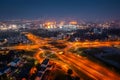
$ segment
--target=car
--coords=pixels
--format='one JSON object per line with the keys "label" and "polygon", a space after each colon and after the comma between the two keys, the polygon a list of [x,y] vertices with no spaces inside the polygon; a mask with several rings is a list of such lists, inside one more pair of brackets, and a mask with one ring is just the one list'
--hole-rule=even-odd
{"label": "car", "polygon": [[65,54],[63,53],[65,52],[62,51],[58,52],[58,54]]}

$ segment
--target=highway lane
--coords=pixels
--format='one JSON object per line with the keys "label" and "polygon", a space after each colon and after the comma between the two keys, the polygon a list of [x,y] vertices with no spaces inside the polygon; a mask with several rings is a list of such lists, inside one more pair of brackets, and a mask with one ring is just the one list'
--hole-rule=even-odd
{"label": "highway lane", "polygon": [[119,80],[119,75],[112,71],[111,71],[108,69],[102,66],[88,60],[78,56],[72,54],[60,55],[57,54],[59,58],[68,64],[71,64],[72,65],[79,70],[86,74],[90,77],[96,80],[115,80],[115,79]]}

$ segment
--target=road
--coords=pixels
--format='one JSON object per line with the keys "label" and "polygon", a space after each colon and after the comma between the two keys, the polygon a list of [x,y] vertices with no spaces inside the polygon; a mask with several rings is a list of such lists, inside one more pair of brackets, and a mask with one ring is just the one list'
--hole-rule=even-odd
{"label": "road", "polygon": [[[120,75],[100,65],[96,63],[84,58],[85,57],[78,56],[72,53],[68,52],[69,48],[74,47],[82,47],[80,48],[85,47],[89,48],[92,47],[100,47],[105,46],[109,47],[113,45],[120,45],[120,41],[110,41],[102,42],[98,41],[92,42],[93,41],[79,42],[70,42],[63,40],[58,40],[57,42],[63,43],[63,44],[67,45],[67,47],[63,49],[59,49],[50,44],[49,43],[48,45],[49,41],[53,41],[52,39],[44,38],[44,39],[34,35],[30,33],[26,33],[28,34],[24,34],[28,37],[28,39],[32,41],[34,43],[31,45],[20,45],[11,47],[7,47],[7,48],[16,49],[21,49],[25,50],[38,49],[37,53],[34,55],[34,59],[35,57],[39,62],[42,61],[40,57],[39,58],[40,53],[44,50],[39,50],[39,47],[46,46],[48,46],[52,49],[49,51],[53,51],[55,52],[57,57],[63,61],[67,66],[71,66],[72,64],[73,68],[74,66],[73,71],[75,67],[75,69],[79,70],[78,71],[84,72],[83,73],[95,80],[120,80],[119,75],[120,77]],[[66,53],[62,55],[58,54],[57,55],[58,51],[62,51],[61,50],[65,52]],[[65,64],[60,64],[63,65]],[[79,75],[78,73],[77,75]]]}
{"label": "road", "polygon": [[89,76],[90,77],[96,80],[113,80],[117,79],[118,80],[119,79],[119,75],[114,72],[113,72],[106,68],[100,65],[90,61],[80,56],[77,56],[73,54],[69,53],[69,54],[60,55],[60,57],[58,54],[58,57],[63,61],[67,63],[65,64],[70,64],[79,70],[83,72]]}

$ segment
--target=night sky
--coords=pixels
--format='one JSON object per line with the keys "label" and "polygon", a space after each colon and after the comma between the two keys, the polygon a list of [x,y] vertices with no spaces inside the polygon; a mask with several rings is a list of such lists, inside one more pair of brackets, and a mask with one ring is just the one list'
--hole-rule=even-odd
{"label": "night sky", "polygon": [[55,19],[59,20],[66,19],[71,18],[69,19],[84,20],[92,21],[101,20],[105,20],[120,19],[120,0],[0,0],[0,20],[5,20],[22,19]]}

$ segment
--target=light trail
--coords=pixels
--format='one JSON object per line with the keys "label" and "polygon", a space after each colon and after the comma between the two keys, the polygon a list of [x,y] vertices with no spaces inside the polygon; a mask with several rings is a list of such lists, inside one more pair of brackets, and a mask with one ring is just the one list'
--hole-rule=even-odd
{"label": "light trail", "polygon": [[71,54],[66,54],[64,55],[58,55],[59,58],[68,64],[70,64],[77,68],[79,70],[83,72],[89,76],[90,77],[91,77],[96,80],[112,80],[116,79],[119,80],[119,75],[114,72],[111,71],[103,67],[102,66],[92,62],[86,59],[83,59],[83,57],[79,57],[75,55]]}
{"label": "light trail", "polygon": [[[49,41],[53,41],[50,39],[46,39],[48,38],[43,39],[36,36],[30,33],[26,34],[26,35],[30,41],[31,40],[34,44],[32,45],[21,45],[10,47],[8,48],[16,49],[29,50],[34,49],[38,49],[38,48],[46,45],[50,47],[51,47],[51,51],[57,52],[56,53],[57,57],[61,59],[62,61],[66,63],[67,66],[71,65],[75,67],[77,70],[81,71],[90,77],[96,80],[120,80],[119,77],[120,75],[102,66],[87,59],[82,58],[84,57],[77,56],[73,54],[68,52],[68,50],[72,47],[78,47],[83,48],[81,47],[85,48],[84,47],[88,48],[93,47],[100,47],[105,46],[109,47],[113,45],[120,45],[120,41],[110,41],[102,42],[98,41],[92,42],[93,41],[79,42],[69,42],[60,40],[56,41],[59,43],[59,42],[64,44],[68,46],[64,49],[60,49],[56,48],[52,45],[48,44]],[[42,50],[38,50],[38,51],[34,56],[35,60],[36,59],[40,62],[43,60],[40,57],[41,52],[42,54]],[[65,54],[61,55],[57,54],[58,51],[62,51],[61,50],[65,52]],[[65,67],[66,69],[66,66],[62,66]],[[61,62],[60,64],[62,64]],[[74,71],[74,68],[73,69]]]}

